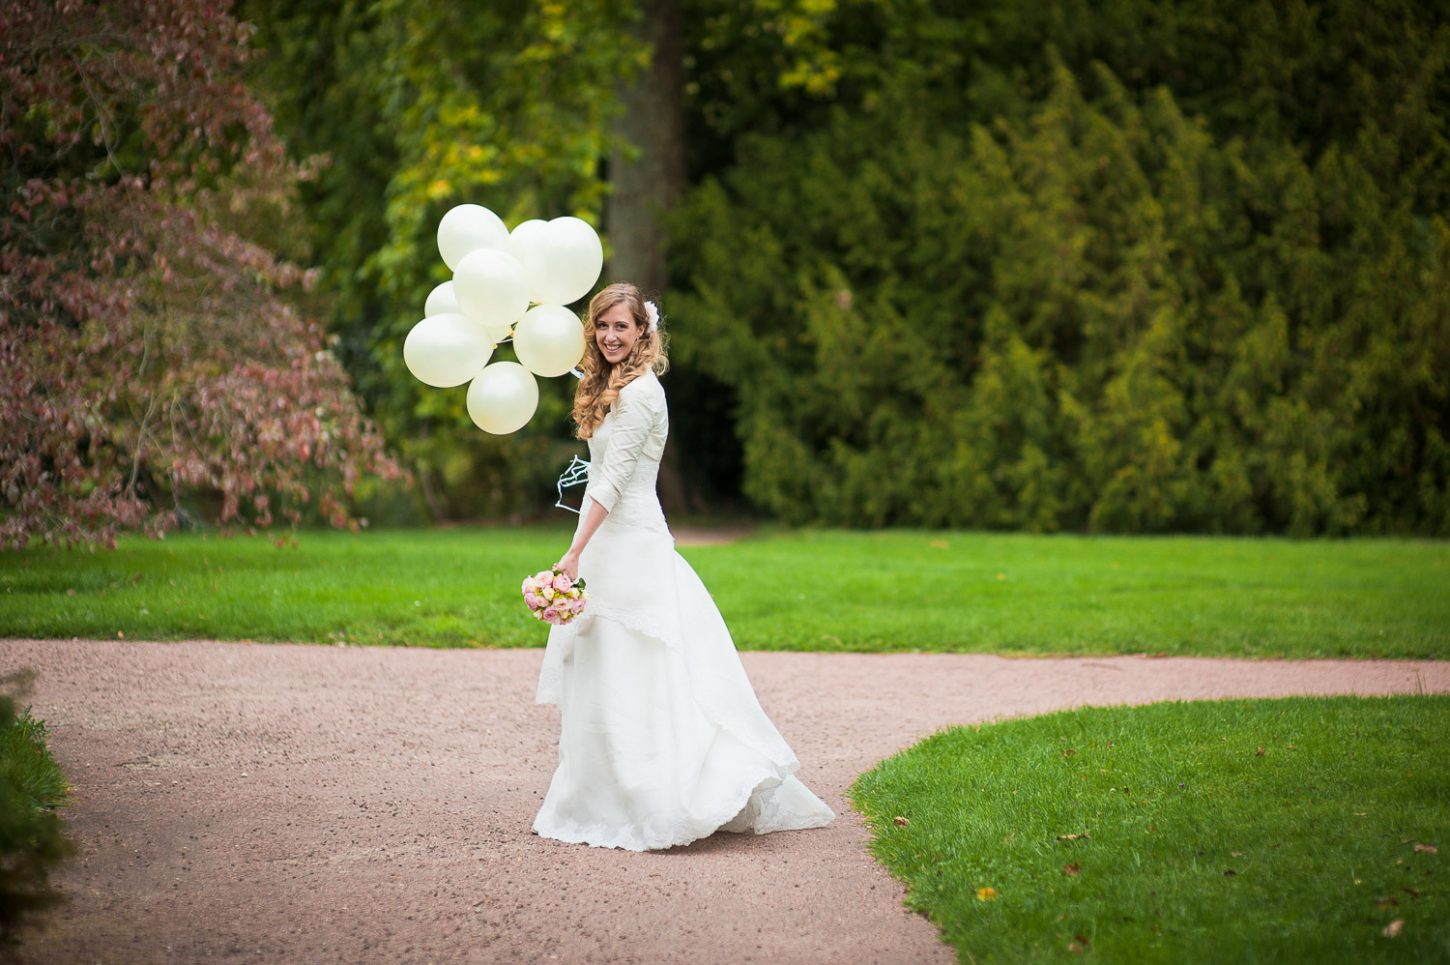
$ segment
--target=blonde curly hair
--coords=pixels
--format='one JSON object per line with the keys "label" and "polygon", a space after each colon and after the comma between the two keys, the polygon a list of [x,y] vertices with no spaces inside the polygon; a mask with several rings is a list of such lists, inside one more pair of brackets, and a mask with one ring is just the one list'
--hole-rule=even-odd
{"label": "blonde curly hair", "polygon": [[[586,346],[581,368],[584,374],[577,387],[572,412],[577,438],[588,439],[603,420],[623,387],[648,370],[661,374],[668,370],[667,338],[662,328],[650,330],[644,295],[635,285],[621,282],[609,285],[594,296],[589,305],[585,326]],[[639,333],[629,355],[618,364],[612,365],[604,358],[595,338],[595,327],[600,316],[620,303],[627,303]]]}

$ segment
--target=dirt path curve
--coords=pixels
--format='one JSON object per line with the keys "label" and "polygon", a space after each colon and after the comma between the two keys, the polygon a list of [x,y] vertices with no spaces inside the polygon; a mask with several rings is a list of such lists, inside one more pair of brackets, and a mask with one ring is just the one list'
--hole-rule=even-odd
{"label": "dirt path curve", "polygon": [[197,642],[173,644],[0,640],[0,673],[27,666],[40,671],[32,704],[52,728],[54,749],[76,788],[68,819],[80,851],[58,878],[71,900],[26,947],[33,962],[213,961],[326,962],[950,963],[953,957],[927,921],[903,909],[901,887],[869,857],[867,831],[844,794],[857,773],[946,725],[1094,704],[1293,694],[1450,692],[1450,662],[1252,662],[1171,658],[1006,659],[988,656],[746,653],[743,660],[766,709],[803,761],[801,777],[841,814],[830,828],[762,836],[717,835],[684,849],[644,854],[566,845],[535,837],[528,829],[555,762],[557,710],[531,703],[540,650],[444,651]]}

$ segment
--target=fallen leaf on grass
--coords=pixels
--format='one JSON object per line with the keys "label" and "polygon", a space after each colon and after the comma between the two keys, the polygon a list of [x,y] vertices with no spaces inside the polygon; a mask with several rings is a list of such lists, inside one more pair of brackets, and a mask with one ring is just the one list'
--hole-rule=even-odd
{"label": "fallen leaf on grass", "polygon": [[1080,865],[1077,863],[1070,863],[1063,866],[1062,871],[1065,876],[1073,877],[1080,875]]}
{"label": "fallen leaf on grass", "polygon": [[893,818],[894,825],[898,827],[907,827],[910,823],[909,819],[903,816],[898,815]]}
{"label": "fallen leaf on grass", "polygon": [[1264,756],[1266,752],[1264,746],[1258,746],[1255,752],[1256,756]]}
{"label": "fallen leaf on grass", "polygon": [[1068,949],[1071,953],[1078,954],[1084,953],[1087,949],[1090,943],[1087,937],[1079,933],[1075,935],[1073,939],[1069,944]]}
{"label": "fallen leaf on grass", "polygon": [[1438,850],[1436,846],[1417,842],[1413,846],[1414,852],[1419,853],[1432,854],[1437,854]]}
{"label": "fallen leaf on grass", "polygon": [[1385,926],[1381,933],[1386,937],[1391,938],[1397,937],[1404,928],[1404,919],[1395,919]]}
{"label": "fallen leaf on grass", "polygon": [[1056,835],[1056,840],[1061,841],[1073,841],[1081,839],[1085,839],[1089,837],[1088,832],[1083,832],[1081,833],[1077,833],[1061,835]]}
{"label": "fallen leaf on grass", "polygon": [[1237,874],[1236,870],[1230,868],[1224,870],[1223,874],[1227,877],[1233,877]]}
{"label": "fallen leaf on grass", "polygon": [[1383,907],[1398,906],[1398,900],[1392,896],[1377,898],[1375,902],[1377,906]]}
{"label": "fallen leaf on grass", "polygon": [[1418,898],[1421,894],[1419,890],[1412,887],[1404,886],[1400,890],[1408,894],[1412,897]]}
{"label": "fallen leaf on grass", "polygon": [[977,899],[980,901],[988,901],[995,900],[998,894],[996,889],[991,887],[980,887],[977,891]]}

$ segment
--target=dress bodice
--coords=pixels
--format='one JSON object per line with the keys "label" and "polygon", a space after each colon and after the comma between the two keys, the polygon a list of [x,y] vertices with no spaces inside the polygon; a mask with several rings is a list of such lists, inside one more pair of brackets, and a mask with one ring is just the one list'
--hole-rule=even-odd
{"label": "dress bodice", "polygon": [[639,526],[667,531],[656,490],[659,466],[668,436],[668,415],[663,388],[652,371],[647,371],[622,389],[614,406],[588,440],[590,453],[589,481],[585,494],[609,510],[608,523]]}

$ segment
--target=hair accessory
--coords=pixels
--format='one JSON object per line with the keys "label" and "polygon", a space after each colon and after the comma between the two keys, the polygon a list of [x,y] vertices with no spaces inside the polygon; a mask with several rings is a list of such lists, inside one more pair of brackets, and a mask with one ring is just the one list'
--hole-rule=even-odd
{"label": "hair accessory", "polygon": [[650,331],[657,331],[659,326],[660,317],[658,308],[654,302],[650,301],[645,301],[644,305]]}

